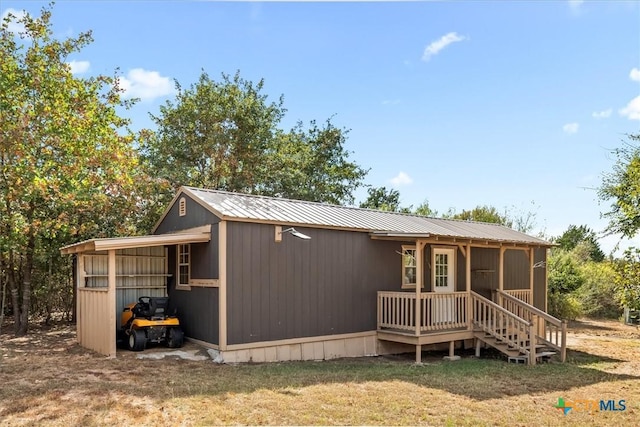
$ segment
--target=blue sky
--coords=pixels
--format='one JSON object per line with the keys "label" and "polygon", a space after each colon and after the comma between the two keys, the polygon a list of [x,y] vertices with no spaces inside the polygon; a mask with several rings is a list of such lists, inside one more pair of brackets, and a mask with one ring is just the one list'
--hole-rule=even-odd
{"label": "blue sky", "polygon": [[[537,231],[557,236],[571,224],[585,224],[600,232],[607,224],[599,215],[608,207],[598,204],[595,188],[614,162],[608,150],[620,146],[626,134],[640,132],[640,2],[611,1],[557,1],[353,2],[57,1],[53,13],[54,30],[61,38],[91,29],[96,41],[70,60],[77,75],[111,74],[118,68],[128,95],[143,98],[128,114],[135,128],[152,127],[147,113],[157,113],[160,105],[173,96],[173,78],[185,86],[195,82],[203,69],[213,78],[240,70],[242,77],[255,81],[265,78],[265,91],[274,102],[283,93],[287,115],[281,126],[289,129],[297,120],[321,122],[332,116],[335,125],[350,129],[347,147],[360,165],[371,169],[366,184],[398,188],[404,205],[417,205],[427,198],[431,207],[441,212],[486,204],[513,211],[534,211],[537,215]],[[3,0],[0,13],[27,11],[36,15],[45,2]],[[603,249],[610,251],[619,239],[612,237],[602,240]],[[640,240],[622,243],[640,246]]]}

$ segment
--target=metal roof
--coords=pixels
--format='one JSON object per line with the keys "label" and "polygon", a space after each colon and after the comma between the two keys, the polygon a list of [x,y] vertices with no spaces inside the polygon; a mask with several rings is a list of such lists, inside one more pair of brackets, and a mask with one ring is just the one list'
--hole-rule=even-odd
{"label": "metal roof", "polygon": [[133,248],[171,245],[210,241],[211,237],[211,226],[208,225],[178,232],[156,235],[137,236],[129,237],[105,238],[92,239],[65,246],[60,248],[61,254],[71,254],[76,253],[124,249]]}
{"label": "metal roof", "polygon": [[182,191],[201,203],[222,219],[229,220],[251,221],[312,226],[322,228],[337,228],[368,232],[383,237],[427,237],[434,236],[499,242],[520,243],[544,246],[553,246],[549,242],[514,230],[498,224],[446,219],[425,217],[417,215],[383,211],[280,198],[253,195],[187,187],[182,187]]}

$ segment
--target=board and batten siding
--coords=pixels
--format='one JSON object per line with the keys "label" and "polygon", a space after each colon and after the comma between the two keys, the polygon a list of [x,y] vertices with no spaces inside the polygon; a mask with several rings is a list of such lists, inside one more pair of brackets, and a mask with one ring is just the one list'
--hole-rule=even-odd
{"label": "board and batten siding", "polygon": [[[499,248],[487,248],[473,247],[471,261],[471,280],[472,290],[489,299],[493,298],[493,292],[499,288]],[[504,252],[504,289],[529,289],[529,252],[517,249],[509,249]],[[546,291],[546,282],[545,267],[534,268],[534,306],[545,311]],[[546,261],[546,248],[536,248],[534,252],[534,262]]]}
{"label": "board and batten siding", "polygon": [[[179,320],[186,336],[216,345],[219,343],[219,323],[218,304],[219,292],[218,288],[193,286],[190,290],[177,290],[175,284],[176,279],[171,280],[168,292],[171,306],[176,308]],[[168,258],[173,261],[169,263],[169,273],[175,278],[177,266],[176,259],[176,247],[171,245],[168,249]],[[212,227],[217,229],[217,225]],[[215,244],[217,248],[217,239]],[[215,262],[217,265],[217,258]]]}
{"label": "board and batten siding", "polygon": [[[184,194],[180,194],[155,230],[155,234],[169,233],[211,224],[211,242],[191,244],[190,279],[219,279],[218,262],[219,255],[218,240],[218,226],[220,219],[189,196]],[[192,286],[190,290],[177,290],[175,285],[177,265],[176,246],[169,246],[168,251],[168,270],[172,276],[168,290],[172,307],[176,308],[185,336],[217,345],[219,341],[219,321],[218,304],[219,292],[218,288]],[[179,201],[183,196],[185,200],[186,214],[180,217]]]}
{"label": "board and batten siding", "polygon": [[281,242],[275,242],[275,225],[229,222],[227,226],[227,279],[228,345],[370,331],[376,330],[376,299],[378,290],[400,290],[402,280],[401,269],[401,242],[373,241],[367,233],[296,227],[298,231],[310,236],[312,240],[301,240],[289,234],[283,234]]}

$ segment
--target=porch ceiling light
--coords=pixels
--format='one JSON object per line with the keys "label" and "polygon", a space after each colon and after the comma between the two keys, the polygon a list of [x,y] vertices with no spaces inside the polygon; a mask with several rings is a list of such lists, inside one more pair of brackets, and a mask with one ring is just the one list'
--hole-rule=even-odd
{"label": "porch ceiling light", "polygon": [[280,234],[287,233],[288,233],[300,239],[305,240],[309,240],[312,238],[311,237],[300,232],[296,230],[292,227],[286,229],[281,231]]}

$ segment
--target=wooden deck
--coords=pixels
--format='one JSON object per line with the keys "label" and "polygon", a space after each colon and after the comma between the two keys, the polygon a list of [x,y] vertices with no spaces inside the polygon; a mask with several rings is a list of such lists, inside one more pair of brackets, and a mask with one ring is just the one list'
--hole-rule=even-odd
{"label": "wooden deck", "polygon": [[431,293],[420,294],[420,300],[416,301],[416,294],[408,292],[378,292],[378,318],[377,336],[380,340],[416,345],[416,362],[420,361],[421,346],[425,345],[448,342],[450,346],[450,356],[453,356],[454,341],[472,339],[476,340],[478,353],[481,343],[492,346],[510,357],[526,358],[528,364],[535,364],[542,354],[540,350],[552,349],[559,351],[562,362],[566,357],[566,322],[560,321],[522,300],[531,300],[531,294],[527,291],[518,290],[513,292],[507,291],[498,291],[498,304],[473,292]]}

